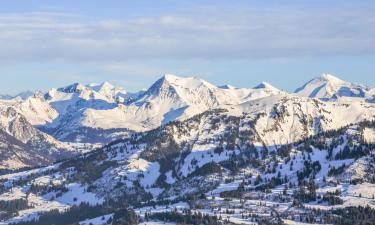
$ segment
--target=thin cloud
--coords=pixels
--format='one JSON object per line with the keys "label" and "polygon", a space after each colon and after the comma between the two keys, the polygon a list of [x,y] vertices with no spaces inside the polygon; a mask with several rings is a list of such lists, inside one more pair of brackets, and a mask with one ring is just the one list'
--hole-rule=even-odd
{"label": "thin cloud", "polygon": [[158,68],[149,66],[142,64],[133,64],[135,63],[130,64],[125,62],[120,62],[122,63],[111,63],[103,65],[99,68],[102,70],[103,74],[108,74],[124,76],[126,75],[139,76],[151,78],[155,78],[155,76],[160,76],[164,71],[165,73],[166,69]]}
{"label": "thin cloud", "polygon": [[370,10],[363,9],[349,10],[328,10],[312,11],[293,9],[275,9],[263,10],[248,8],[237,10],[231,8],[225,10],[207,13],[176,15],[164,15],[157,17],[138,17],[134,19],[115,20],[113,19],[99,20],[85,16],[67,13],[39,12],[23,14],[0,14],[0,62],[25,61],[44,61],[59,60],[67,62],[91,62],[110,63],[135,59],[174,59],[181,60],[202,58],[207,59],[282,58],[302,56],[375,54],[375,14]]}

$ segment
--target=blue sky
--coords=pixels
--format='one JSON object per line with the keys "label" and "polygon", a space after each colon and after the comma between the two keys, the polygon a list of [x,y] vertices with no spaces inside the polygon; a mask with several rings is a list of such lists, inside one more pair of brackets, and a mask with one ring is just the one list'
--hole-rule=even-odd
{"label": "blue sky", "polygon": [[75,82],[87,83],[109,81],[133,91],[147,87],[164,73],[171,73],[183,76],[197,76],[216,84],[229,84],[240,87],[251,87],[262,81],[267,81],[280,88],[291,91],[310,79],[322,73],[331,73],[349,81],[375,86],[375,24],[375,1],[321,0],[288,0],[282,1],[230,0],[139,0],[135,1],[119,0],[61,0],[57,1],[45,0],[2,0],[0,11],[0,93],[14,94],[23,90],[47,89],[66,85]]}

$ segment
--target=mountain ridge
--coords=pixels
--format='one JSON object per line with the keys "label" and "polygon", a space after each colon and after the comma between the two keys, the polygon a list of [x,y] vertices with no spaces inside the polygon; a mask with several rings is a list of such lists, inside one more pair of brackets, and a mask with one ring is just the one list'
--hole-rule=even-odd
{"label": "mountain ridge", "polygon": [[[52,89],[45,93],[37,93],[25,99],[1,100],[0,105],[5,109],[10,107],[18,114],[22,115],[22,122],[4,124],[3,130],[25,144],[25,137],[45,136],[42,140],[62,146],[66,143],[77,143],[79,147],[83,145],[94,146],[103,145],[115,140],[125,138],[137,132],[143,132],[151,130],[174,121],[183,121],[209,110],[220,109],[228,110],[232,115],[238,116],[250,112],[255,115],[259,113],[268,114],[268,118],[264,122],[267,126],[258,128],[258,132],[270,136],[268,141],[277,144],[285,144],[285,141],[292,141],[301,134],[302,130],[296,129],[297,118],[301,120],[321,126],[326,122],[325,129],[335,129],[346,120],[356,122],[366,119],[372,120],[373,111],[371,101],[362,101],[332,98],[328,101],[324,98],[311,98],[288,93],[280,90],[265,81],[253,88],[236,88],[232,86],[217,86],[196,77],[180,77],[170,74],[165,74],[146,90],[135,94],[127,92],[124,88],[118,87],[107,82],[85,85],[76,83],[59,88]],[[333,76],[326,74],[312,80],[335,83],[340,85],[349,83]],[[17,127],[17,123],[21,126],[29,129],[14,129],[18,132],[9,132],[9,124]],[[290,124],[286,126],[280,126],[279,116]],[[316,133],[313,129],[305,132]],[[326,118],[324,123],[323,114]]]}

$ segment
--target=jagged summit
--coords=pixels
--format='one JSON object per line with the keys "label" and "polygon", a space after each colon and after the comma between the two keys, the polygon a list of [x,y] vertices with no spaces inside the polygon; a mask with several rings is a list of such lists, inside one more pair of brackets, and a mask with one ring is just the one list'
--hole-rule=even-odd
{"label": "jagged summit", "polygon": [[119,98],[125,99],[127,94],[127,92],[123,87],[119,87],[112,84],[106,81],[101,84],[94,87],[92,87],[92,90],[106,97],[108,100],[113,101]]}
{"label": "jagged summit", "polygon": [[153,95],[157,95],[162,93],[167,94],[168,91],[170,96],[171,94],[184,95],[186,91],[191,90],[202,88],[214,89],[217,88],[215,85],[211,84],[208,82],[199,78],[193,77],[181,77],[171,74],[164,74],[161,78],[156,81],[146,92],[146,94]]}
{"label": "jagged summit", "polygon": [[117,87],[107,81],[104,82],[100,84],[95,83],[91,83],[86,85],[79,83],[74,83],[70,85],[63,87],[55,89],[60,92],[69,93],[80,93],[84,91],[94,91],[99,93],[100,92],[106,92],[115,90],[120,90],[124,91],[125,89],[121,87]]}
{"label": "jagged summit", "polygon": [[[121,87],[118,87],[106,81],[100,84],[93,83],[86,85],[80,83],[76,83],[63,87],[49,90],[45,96],[46,100],[53,101],[58,101],[62,99],[77,97],[84,99],[99,99],[104,100],[108,102],[112,102],[116,101],[120,97],[125,98],[127,93],[125,89]],[[74,94],[73,96],[69,96],[70,94]]]}

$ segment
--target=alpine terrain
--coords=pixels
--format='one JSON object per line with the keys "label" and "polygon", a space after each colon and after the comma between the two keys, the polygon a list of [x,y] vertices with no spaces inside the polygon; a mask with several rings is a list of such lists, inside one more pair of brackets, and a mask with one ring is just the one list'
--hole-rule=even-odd
{"label": "alpine terrain", "polygon": [[217,86],[196,77],[182,77],[166,74],[145,90],[134,93],[106,82],[99,84],[72,84],[64,87],[34,92],[27,91],[16,96],[2,95],[0,102],[0,224],[17,224],[21,225],[38,224],[146,224],[309,224],[375,224],[375,89],[365,85],[351,83],[329,74],[324,74],[309,81],[291,93],[277,88],[264,81],[252,88],[237,88],[229,85]]}

